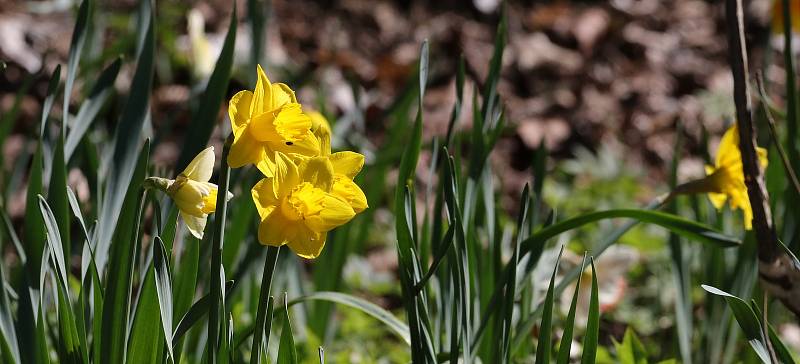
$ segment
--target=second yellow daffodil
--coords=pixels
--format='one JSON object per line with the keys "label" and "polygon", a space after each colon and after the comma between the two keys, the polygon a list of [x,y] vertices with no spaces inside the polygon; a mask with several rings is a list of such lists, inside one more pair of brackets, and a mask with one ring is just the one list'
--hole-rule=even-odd
{"label": "second yellow daffodil", "polygon": [[[275,164],[274,175],[263,179],[252,188],[252,195],[261,220],[258,232],[258,239],[263,245],[278,246],[287,245],[299,256],[310,259],[316,258],[321,252],[325,243],[327,232],[350,221],[356,214],[366,208],[366,199],[360,189],[355,186],[360,195],[351,190],[348,184],[337,185],[337,179],[340,184],[343,177],[352,182],[352,177],[360,170],[363,158],[359,161],[348,157],[337,159],[322,156],[303,158],[297,163],[284,153],[276,152],[274,158]],[[340,177],[336,170],[346,173]]]}
{"label": "second yellow daffodil", "polygon": [[260,66],[257,67],[258,79],[254,91],[245,90],[239,92],[231,99],[228,109],[234,136],[234,140],[228,158],[229,167],[236,168],[252,163],[266,176],[271,177],[275,168],[275,152],[312,156],[317,155],[320,149],[319,142],[311,130],[312,126],[312,119],[304,113],[293,92],[287,85],[280,83],[272,84]]}
{"label": "second yellow daffodil", "polygon": [[[707,176],[704,180],[709,188],[707,192],[710,200],[717,209],[721,209],[728,201],[732,209],[742,209],[744,216],[744,225],[747,230],[752,229],[752,210],[744,181],[743,167],[739,144],[738,127],[734,124],[724,134],[718,147],[714,166],[706,166],[706,172]],[[758,160],[762,168],[766,168],[768,162],[767,157],[767,151],[763,148],[757,147]]]}

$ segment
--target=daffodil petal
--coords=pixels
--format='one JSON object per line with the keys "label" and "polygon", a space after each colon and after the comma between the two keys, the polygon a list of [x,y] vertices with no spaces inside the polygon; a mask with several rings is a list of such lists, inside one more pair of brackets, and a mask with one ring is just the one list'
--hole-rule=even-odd
{"label": "daffodil petal", "polygon": [[191,215],[181,212],[180,214],[182,218],[185,223],[188,230],[194,237],[198,239],[202,239],[204,235],[204,231],[206,224],[207,220],[207,216],[200,217]]}
{"label": "daffodil petal", "polygon": [[258,115],[266,111],[273,110],[267,104],[271,103],[272,94],[272,86],[268,78],[260,65],[257,65],[257,73],[258,77],[252,101],[250,105],[250,111],[249,116]]}
{"label": "daffodil petal", "polygon": [[235,94],[230,100],[228,110],[232,128],[235,135],[240,134],[247,125],[251,116],[250,111],[250,107],[253,96],[253,92],[246,89]]}
{"label": "daffodil petal", "polygon": [[338,226],[345,224],[355,216],[355,212],[349,204],[331,194],[325,194],[322,204],[322,209],[316,214],[305,217],[305,225],[312,230],[316,232],[327,232]]}
{"label": "daffodil petal", "polygon": [[[274,151],[271,151],[269,147],[265,147],[265,152],[264,157],[257,162],[256,166],[262,174],[266,177],[273,177],[275,168],[274,155]],[[273,157],[266,157],[271,155]]]}
{"label": "daffodil petal", "polygon": [[334,172],[332,165],[328,158],[324,157],[313,157],[303,161],[298,167],[302,181],[309,182],[314,186],[326,192],[330,192],[331,188],[333,184]]}
{"label": "daffodil petal", "polygon": [[276,131],[280,136],[285,144],[291,145],[305,137],[310,130],[312,125],[311,118],[303,112],[300,104],[296,103],[289,103],[282,106],[273,121]]}
{"label": "daffodil petal", "polygon": [[259,242],[263,245],[278,246],[282,246],[291,238],[293,230],[296,228],[296,224],[292,224],[287,220],[283,216],[279,211],[275,210],[260,221],[258,232],[258,236]]}
{"label": "daffodil petal", "polygon": [[259,181],[251,190],[252,197],[260,217],[262,219],[269,215],[275,208],[278,202],[277,196],[274,191],[272,182],[268,177]]}
{"label": "daffodil petal", "polygon": [[299,229],[295,234],[293,238],[288,242],[288,246],[300,257],[308,259],[313,259],[319,256],[325,245],[327,233],[316,233],[307,229]]}
{"label": "daffodil petal", "polygon": [[321,146],[319,141],[309,129],[304,134],[289,145],[284,142],[276,143],[269,143],[270,147],[274,150],[287,154],[297,154],[307,156],[313,156],[320,155]]}
{"label": "daffodil petal", "polygon": [[353,209],[355,213],[359,213],[368,208],[368,205],[366,197],[364,193],[357,184],[348,178],[342,175],[335,175],[333,186],[330,193],[337,197],[338,197],[348,203]]}
{"label": "daffodil petal", "polygon": [[283,83],[272,84],[271,93],[271,103],[269,106],[273,109],[277,108],[289,103],[297,103],[297,100],[294,91],[287,85]]}
{"label": "daffodil petal", "polygon": [[287,155],[276,151],[275,156],[275,160],[274,177],[272,178],[273,190],[278,198],[282,198],[285,196],[299,183],[300,179],[297,167]]}
{"label": "daffodil petal", "polygon": [[214,151],[214,147],[210,146],[202,151],[196,156],[192,160],[183,172],[183,175],[192,180],[201,182],[205,182],[209,181],[213,173],[214,163],[215,158]]}
{"label": "daffodil petal", "polygon": [[335,173],[344,175],[351,179],[353,179],[360,171],[364,165],[365,159],[363,155],[355,152],[347,151],[333,153],[330,157]]}
{"label": "daffodil petal", "polygon": [[228,163],[231,168],[238,168],[250,164],[256,164],[260,160],[266,157],[264,150],[264,146],[254,139],[252,135],[245,130],[245,132],[241,133],[234,141],[229,152],[228,159]]}
{"label": "daffodil petal", "polygon": [[737,162],[741,164],[741,155],[739,149],[739,142],[738,129],[735,123],[724,133],[717,150],[716,161],[716,167],[719,168],[719,167],[733,164]]}

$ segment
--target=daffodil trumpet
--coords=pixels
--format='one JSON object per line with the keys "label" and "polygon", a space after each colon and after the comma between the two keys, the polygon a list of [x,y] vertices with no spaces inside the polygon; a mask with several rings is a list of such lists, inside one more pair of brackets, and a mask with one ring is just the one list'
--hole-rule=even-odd
{"label": "daffodil trumpet", "polygon": [[[143,184],[147,188],[160,189],[172,198],[179,210],[181,216],[191,234],[198,239],[202,239],[203,237],[208,215],[216,210],[217,193],[218,187],[209,181],[213,173],[214,159],[214,147],[209,147],[199,153],[179,175],[173,180],[160,177],[148,177]],[[227,199],[231,199],[234,195],[228,191]]]}

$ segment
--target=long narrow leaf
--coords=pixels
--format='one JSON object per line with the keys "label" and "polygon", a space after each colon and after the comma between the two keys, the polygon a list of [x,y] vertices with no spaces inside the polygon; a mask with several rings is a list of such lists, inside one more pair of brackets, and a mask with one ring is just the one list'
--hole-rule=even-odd
{"label": "long narrow leaf", "polygon": [[75,151],[79,143],[99,113],[105,103],[112,94],[114,83],[120,70],[122,61],[121,58],[116,58],[111,64],[102,71],[86,100],[82,103],[67,135],[64,147],[65,155],[65,160],[69,160]]}
{"label": "long narrow leaf", "polygon": [[599,302],[599,295],[597,279],[597,272],[594,263],[594,257],[591,258],[592,276],[592,282],[590,303],[587,324],[583,344],[583,352],[581,358],[581,364],[591,364],[595,363],[599,338],[599,319],[600,315]]}
{"label": "long narrow leaf", "polygon": [[289,306],[303,302],[315,300],[327,301],[340,304],[356,309],[380,321],[409,345],[411,344],[408,326],[398,319],[392,314],[379,306],[372,303],[361,298],[346,294],[337,292],[317,292],[290,300]]}
{"label": "long narrow leaf", "polygon": [[153,260],[155,284],[160,310],[162,326],[167,344],[168,353],[170,358],[174,358],[172,343],[173,307],[171,281],[169,265],[169,257],[166,252],[161,238],[157,236],[154,240],[153,249]]}
{"label": "long narrow leaf", "polygon": [[79,8],[78,14],[72,36],[68,58],[67,71],[64,92],[63,114],[62,125],[62,134],[66,133],[69,116],[69,106],[71,93],[81,55],[87,36],[87,32],[91,18],[92,4],[91,0],[83,0]]}
{"label": "long narrow leaf", "polygon": [[283,312],[283,319],[284,321],[280,339],[277,360],[277,364],[297,364],[298,360],[293,336],[292,332],[290,319],[288,311],[290,307],[288,303],[288,295],[286,295],[284,299],[285,304]]}
{"label": "long narrow leaf", "polygon": [[114,134],[114,149],[112,154],[110,167],[108,171],[104,196],[99,215],[96,251],[96,262],[101,275],[104,274],[109,255],[109,249],[122,208],[126,192],[131,184],[140,182],[132,178],[144,122],[149,116],[149,103],[153,76],[155,49],[155,24],[153,12],[149,0],[143,0],[140,18],[143,23],[139,34],[143,38],[142,49],[139,55],[136,70],[133,77],[129,96]]}

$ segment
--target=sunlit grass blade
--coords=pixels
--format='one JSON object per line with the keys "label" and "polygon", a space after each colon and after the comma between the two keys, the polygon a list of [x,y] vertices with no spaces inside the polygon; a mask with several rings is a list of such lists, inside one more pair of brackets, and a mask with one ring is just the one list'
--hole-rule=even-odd
{"label": "sunlit grass blade", "polygon": [[44,197],[39,194],[39,206],[45,226],[46,238],[50,250],[49,254],[53,258],[56,269],[56,274],[62,289],[67,293],[69,292],[66,261],[63,252],[62,241],[56,219],[50,207]]}
{"label": "sunlit grass blade", "polygon": [[563,246],[562,246],[555,264],[544,302],[543,313],[541,322],[536,354],[536,363],[550,363],[551,359],[552,341],[552,322],[554,299],[554,293],[555,281],[558,270],[560,260],[563,253]]}
{"label": "sunlit grass blade", "polygon": [[[106,176],[104,198],[98,214],[98,220],[97,242],[95,252],[97,265],[101,275],[105,273],[105,268],[109,258],[109,250],[127,191],[132,184],[137,184],[141,181],[132,178],[144,122],[148,117],[150,97],[153,79],[155,48],[155,24],[153,11],[148,0],[142,0],[139,18],[142,22],[142,26],[139,30],[139,36],[142,40],[142,46],[133,78],[128,99],[114,133],[114,148],[111,158],[110,167]],[[109,308],[114,307],[112,303]]]}
{"label": "sunlit grass blade", "polygon": [[205,92],[201,95],[197,110],[193,114],[190,125],[186,131],[183,147],[175,169],[181,171],[199,152],[205,148],[211,135],[212,131],[217,124],[220,106],[225,98],[232,69],[234,48],[238,24],[236,2],[233,7],[227,33],[219,58],[206,86]]}
{"label": "sunlit grass blade", "polygon": [[597,278],[597,272],[594,263],[594,258],[591,256],[592,278],[592,282],[590,302],[586,329],[583,341],[583,352],[581,358],[581,364],[591,364],[595,363],[599,338],[599,323],[600,319],[599,292]]}
{"label": "sunlit grass blade", "polygon": [[51,173],[47,199],[56,221],[60,234],[62,246],[62,253],[64,258],[68,261],[71,255],[70,242],[70,209],[68,200],[67,183],[67,170],[64,153],[64,143],[63,134],[57,138],[56,144],[51,163]]}
{"label": "sunlit grass blade", "polygon": [[765,363],[770,363],[771,361],[762,331],[760,326],[759,319],[749,305],[743,300],[733,295],[714,287],[706,285],[701,285],[704,290],[712,294],[723,297],[727,303],[742,331],[753,349],[761,360]]}
{"label": "sunlit grass blade", "polygon": [[[581,279],[577,279],[575,288],[566,320],[563,325],[564,330],[560,342],[559,349],[556,360],[556,364],[568,364],[570,361],[570,354],[575,326],[575,319],[578,300],[578,296],[580,291]],[[581,266],[582,272],[585,268],[586,262],[586,256],[584,256]]]}
{"label": "sunlit grass blade", "polygon": [[358,297],[343,293],[335,292],[314,292],[314,293],[293,299],[289,303],[289,307],[302,302],[318,300],[327,301],[347,306],[358,310],[378,320],[387,326],[393,332],[401,338],[407,344],[411,346],[409,330],[408,326],[398,319],[391,313],[375,304]]}
{"label": "sunlit grass blade", "polygon": [[87,32],[91,19],[93,6],[91,0],[83,0],[79,8],[77,17],[73,31],[69,50],[64,93],[62,128],[62,134],[66,135],[67,126],[69,118],[69,106],[71,94],[82,52],[87,36]]}
{"label": "sunlit grass blade", "polygon": [[128,188],[121,205],[122,209],[116,224],[113,242],[111,245],[110,264],[115,268],[108,271],[103,306],[101,335],[103,343],[98,361],[110,363],[120,363],[124,361],[127,351],[128,332],[134,269],[134,253],[140,241],[141,232],[140,228],[146,192],[141,188],[141,182],[144,180],[149,158],[149,139],[143,146],[136,163],[136,167],[132,174],[132,183]]}
{"label": "sunlit grass blade", "polygon": [[277,360],[277,364],[297,364],[298,360],[290,321],[289,312],[288,295],[284,295],[283,325],[279,345]]}
{"label": "sunlit grass blade", "polygon": [[97,116],[108,99],[113,94],[114,90],[113,86],[121,67],[122,59],[117,57],[110,65],[103,70],[91,90],[86,100],[84,100],[71,124],[66,139],[64,147],[65,160],[69,161],[78,146],[79,143]]}
{"label": "sunlit grass blade", "polygon": [[562,233],[576,228],[586,224],[609,218],[631,218],[639,221],[658,225],[687,238],[722,248],[734,247],[741,244],[740,240],[725,234],[709,226],[674,215],[656,211],[627,209],[615,209],[588,213],[559,222],[538,231],[529,238],[522,242],[522,252],[531,251],[534,245],[543,243],[547,240]]}
{"label": "sunlit grass blade", "polygon": [[161,321],[164,334],[166,340],[169,357],[174,361],[174,357],[172,344],[173,320],[173,305],[171,277],[169,263],[169,256],[160,237],[156,236],[153,243],[153,261],[155,284],[159,304]]}
{"label": "sunlit grass blade", "polygon": [[66,361],[78,363],[88,356],[88,352],[85,345],[82,345],[77,332],[74,315],[73,314],[69,292],[67,267],[63,253],[62,242],[56,219],[46,200],[39,194],[39,205],[45,225],[46,231],[46,236],[49,248],[49,256],[52,257],[56,268],[55,272],[58,284],[57,290],[57,298],[59,303],[57,307],[58,323],[58,327],[60,335],[58,345],[61,352],[62,356],[66,357]]}

